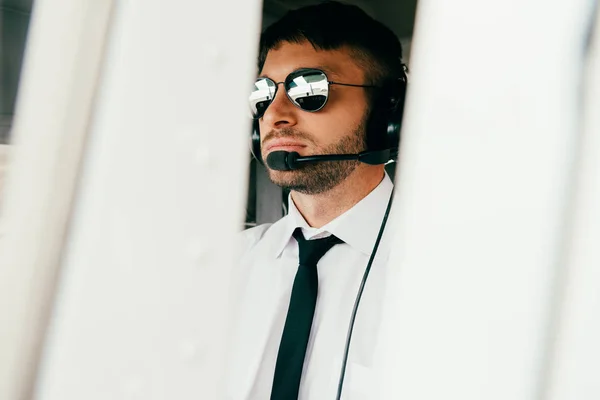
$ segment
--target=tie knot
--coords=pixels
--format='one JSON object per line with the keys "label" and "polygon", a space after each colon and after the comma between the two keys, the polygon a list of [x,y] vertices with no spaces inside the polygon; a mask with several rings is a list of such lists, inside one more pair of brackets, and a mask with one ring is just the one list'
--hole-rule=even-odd
{"label": "tie knot", "polygon": [[343,242],[342,240],[333,235],[325,238],[310,240],[305,239],[300,228],[298,228],[294,231],[293,235],[299,246],[299,261],[301,265],[309,266],[316,266],[321,257],[335,245]]}

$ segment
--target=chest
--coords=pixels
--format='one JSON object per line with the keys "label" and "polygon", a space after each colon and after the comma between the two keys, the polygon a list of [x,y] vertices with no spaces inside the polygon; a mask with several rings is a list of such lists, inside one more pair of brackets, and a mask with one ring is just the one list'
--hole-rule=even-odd
{"label": "chest", "polygon": [[[319,288],[316,307],[305,360],[300,398],[335,398],[352,312],[369,257],[347,245],[339,245],[330,250],[317,264]],[[381,320],[381,305],[386,277],[386,259],[377,256],[372,266],[360,302],[354,325],[344,387],[344,399],[366,398],[367,392],[373,390],[373,357]],[[265,270],[253,276],[270,275],[270,287],[266,288],[260,281],[249,279],[246,293],[247,299],[270,292],[273,296],[268,311],[272,318],[268,329],[264,331],[265,344],[260,359],[260,366],[254,390],[268,392],[272,372],[276,361],[278,346],[283,330],[294,279],[298,266],[297,251],[284,251],[280,257],[269,259],[260,254],[248,258],[246,267],[252,270]]]}

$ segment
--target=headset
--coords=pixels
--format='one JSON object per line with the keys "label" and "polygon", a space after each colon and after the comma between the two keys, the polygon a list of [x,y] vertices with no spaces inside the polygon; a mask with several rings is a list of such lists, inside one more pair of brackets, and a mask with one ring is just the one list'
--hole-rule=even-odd
{"label": "headset", "polygon": [[[368,120],[366,130],[366,141],[367,149],[363,153],[348,155],[321,155],[302,157],[293,152],[291,153],[295,159],[291,159],[282,155],[283,152],[272,152],[276,159],[283,159],[283,164],[276,162],[275,165],[267,164],[274,169],[285,170],[298,169],[302,164],[316,162],[355,159],[372,165],[385,164],[397,158],[407,85],[406,67],[403,63],[401,77],[384,82],[381,86],[370,90],[376,90],[371,107],[371,114]],[[251,153],[258,162],[264,165],[261,150],[261,141],[259,123],[259,119],[254,119],[251,134]]]}

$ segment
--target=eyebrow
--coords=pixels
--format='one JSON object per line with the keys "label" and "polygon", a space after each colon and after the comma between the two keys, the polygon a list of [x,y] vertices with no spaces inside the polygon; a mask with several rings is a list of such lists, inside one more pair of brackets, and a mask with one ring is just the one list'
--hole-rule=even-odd
{"label": "eyebrow", "polygon": [[340,78],[340,75],[336,72],[327,66],[321,65],[322,66],[317,66],[314,68],[322,70],[324,72],[325,72],[328,77],[329,78],[333,77]]}
{"label": "eyebrow", "polygon": [[[307,66],[300,66],[291,71],[290,74],[296,71],[304,68],[311,69],[317,69],[322,71],[327,75],[328,79],[335,78],[340,78],[340,75],[327,66],[323,65],[314,65],[309,67]],[[256,79],[263,78],[267,78],[271,79],[268,75],[264,74],[262,74]]]}

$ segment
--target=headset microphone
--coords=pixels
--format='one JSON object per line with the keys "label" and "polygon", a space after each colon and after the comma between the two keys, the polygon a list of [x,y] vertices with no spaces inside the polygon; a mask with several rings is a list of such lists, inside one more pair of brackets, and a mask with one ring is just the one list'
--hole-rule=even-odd
{"label": "headset microphone", "polygon": [[390,156],[395,149],[387,149],[376,151],[366,151],[356,154],[336,154],[324,155],[300,156],[298,152],[275,151],[269,154],[266,159],[266,163],[271,169],[281,171],[286,171],[298,169],[307,164],[318,162],[332,161],[355,160],[372,165],[384,164],[390,160]]}

